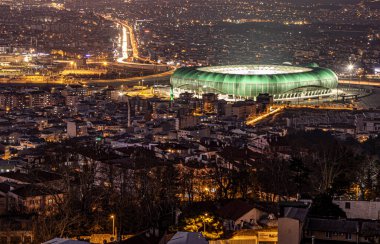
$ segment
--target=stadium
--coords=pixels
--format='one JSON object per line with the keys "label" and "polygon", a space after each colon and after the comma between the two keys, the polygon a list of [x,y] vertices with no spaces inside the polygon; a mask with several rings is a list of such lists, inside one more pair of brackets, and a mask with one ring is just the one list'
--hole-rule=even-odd
{"label": "stadium", "polygon": [[286,101],[326,97],[333,96],[337,92],[338,79],[337,75],[329,69],[319,67],[315,63],[308,66],[274,65],[244,65],[222,66],[200,67],[183,67],[176,70],[172,76],[170,81],[172,89],[172,95],[177,96],[181,93],[186,92],[194,93],[199,96],[205,93],[214,93],[218,94],[220,99],[232,100],[241,99],[255,99],[259,94],[266,93],[273,95],[274,101]]}

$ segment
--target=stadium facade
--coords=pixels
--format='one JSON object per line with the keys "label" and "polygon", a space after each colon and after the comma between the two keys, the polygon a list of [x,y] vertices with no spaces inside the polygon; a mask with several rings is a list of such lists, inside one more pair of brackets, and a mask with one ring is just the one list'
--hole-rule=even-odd
{"label": "stadium facade", "polygon": [[338,78],[336,74],[329,69],[319,67],[315,64],[304,67],[302,66],[278,65],[245,65],[223,66],[199,67],[185,67],[177,69],[172,76],[170,81],[173,95],[177,97],[180,93],[189,92],[199,95],[206,93],[217,93],[221,99],[255,99],[259,94],[266,93],[273,95],[274,100],[281,101],[326,97],[334,95],[338,84]]}

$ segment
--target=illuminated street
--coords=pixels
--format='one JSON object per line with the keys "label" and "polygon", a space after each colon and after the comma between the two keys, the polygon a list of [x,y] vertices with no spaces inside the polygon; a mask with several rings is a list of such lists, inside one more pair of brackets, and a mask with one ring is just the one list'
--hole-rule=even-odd
{"label": "illuminated street", "polygon": [[124,26],[123,25],[122,32],[122,58],[124,59],[128,59],[129,55],[128,57],[128,49],[129,45],[128,45],[127,28]]}
{"label": "illuminated street", "polygon": [[273,107],[269,108],[269,111],[265,113],[261,114],[257,116],[249,117],[247,120],[246,124],[251,126],[269,117],[270,116],[280,112],[286,107],[283,106],[279,106],[277,107]]}
{"label": "illuminated street", "polygon": [[367,81],[363,80],[365,81],[351,80],[339,80],[339,83],[342,84],[350,85],[351,83],[351,85],[368,86],[380,86],[380,81]]}

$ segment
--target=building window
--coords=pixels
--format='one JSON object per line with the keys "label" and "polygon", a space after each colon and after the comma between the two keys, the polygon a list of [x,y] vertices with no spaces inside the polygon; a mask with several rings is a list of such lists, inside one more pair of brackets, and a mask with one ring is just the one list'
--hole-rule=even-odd
{"label": "building window", "polygon": [[348,209],[350,209],[350,202],[346,202],[345,204],[345,208]]}
{"label": "building window", "polygon": [[331,232],[325,232],[326,239],[327,238],[331,238]]}
{"label": "building window", "polygon": [[346,238],[347,240],[351,240],[352,238],[352,237],[351,233],[346,233]]}

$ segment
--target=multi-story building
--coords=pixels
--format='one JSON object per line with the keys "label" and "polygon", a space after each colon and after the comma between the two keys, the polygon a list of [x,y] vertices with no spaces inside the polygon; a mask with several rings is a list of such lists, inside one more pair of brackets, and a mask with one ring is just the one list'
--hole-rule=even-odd
{"label": "multi-story building", "polygon": [[0,109],[3,109],[8,111],[16,109],[23,109],[29,107],[29,98],[27,94],[18,92],[2,92],[4,93],[0,93]]}
{"label": "multi-story building", "polygon": [[200,121],[199,117],[194,116],[190,115],[184,115],[182,116],[178,116],[180,117],[176,118],[176,130],[192,127],[196,126]]}
{"label": "multi-story building", "polygon": [[53,101],[52,96],[50,93],[43,91],[31,91],[33,92],[28,92],[30,93],[26,96],[29,98],[29,106],[32,108],[37,107],[42,108],[47,107],[53,105]]}
{"label": "multi-story building", "polygon": [[228,116],[234,116],[238,119],[245,119],[250,115],[256,113],[256,105],[254,101],[238,101],[240,102],[232,103],[227,103],[225,106],[225,115]]}
{"label": "multi-story building", "polygon": [[178,139],[197,140],[199,140],[204,137],[209,137],[210,135],[210,128],[206,127],[198,126],[194,127],[191,127],[184,129],[179,130],[178,133]]}
{"label": "multi-story building", "polygon": [[76,95],[67,95],[65,101],[66,106],[73,107],[74,107],[78,104],[79,100],[79,97]]}
{"label": "multi-story building", "polygon": [[83,122],[73,121],[68,121],[67,124],[67,134],[69,138],[82,136],[86,136],[88,135],[87,128],[87,124]]}

